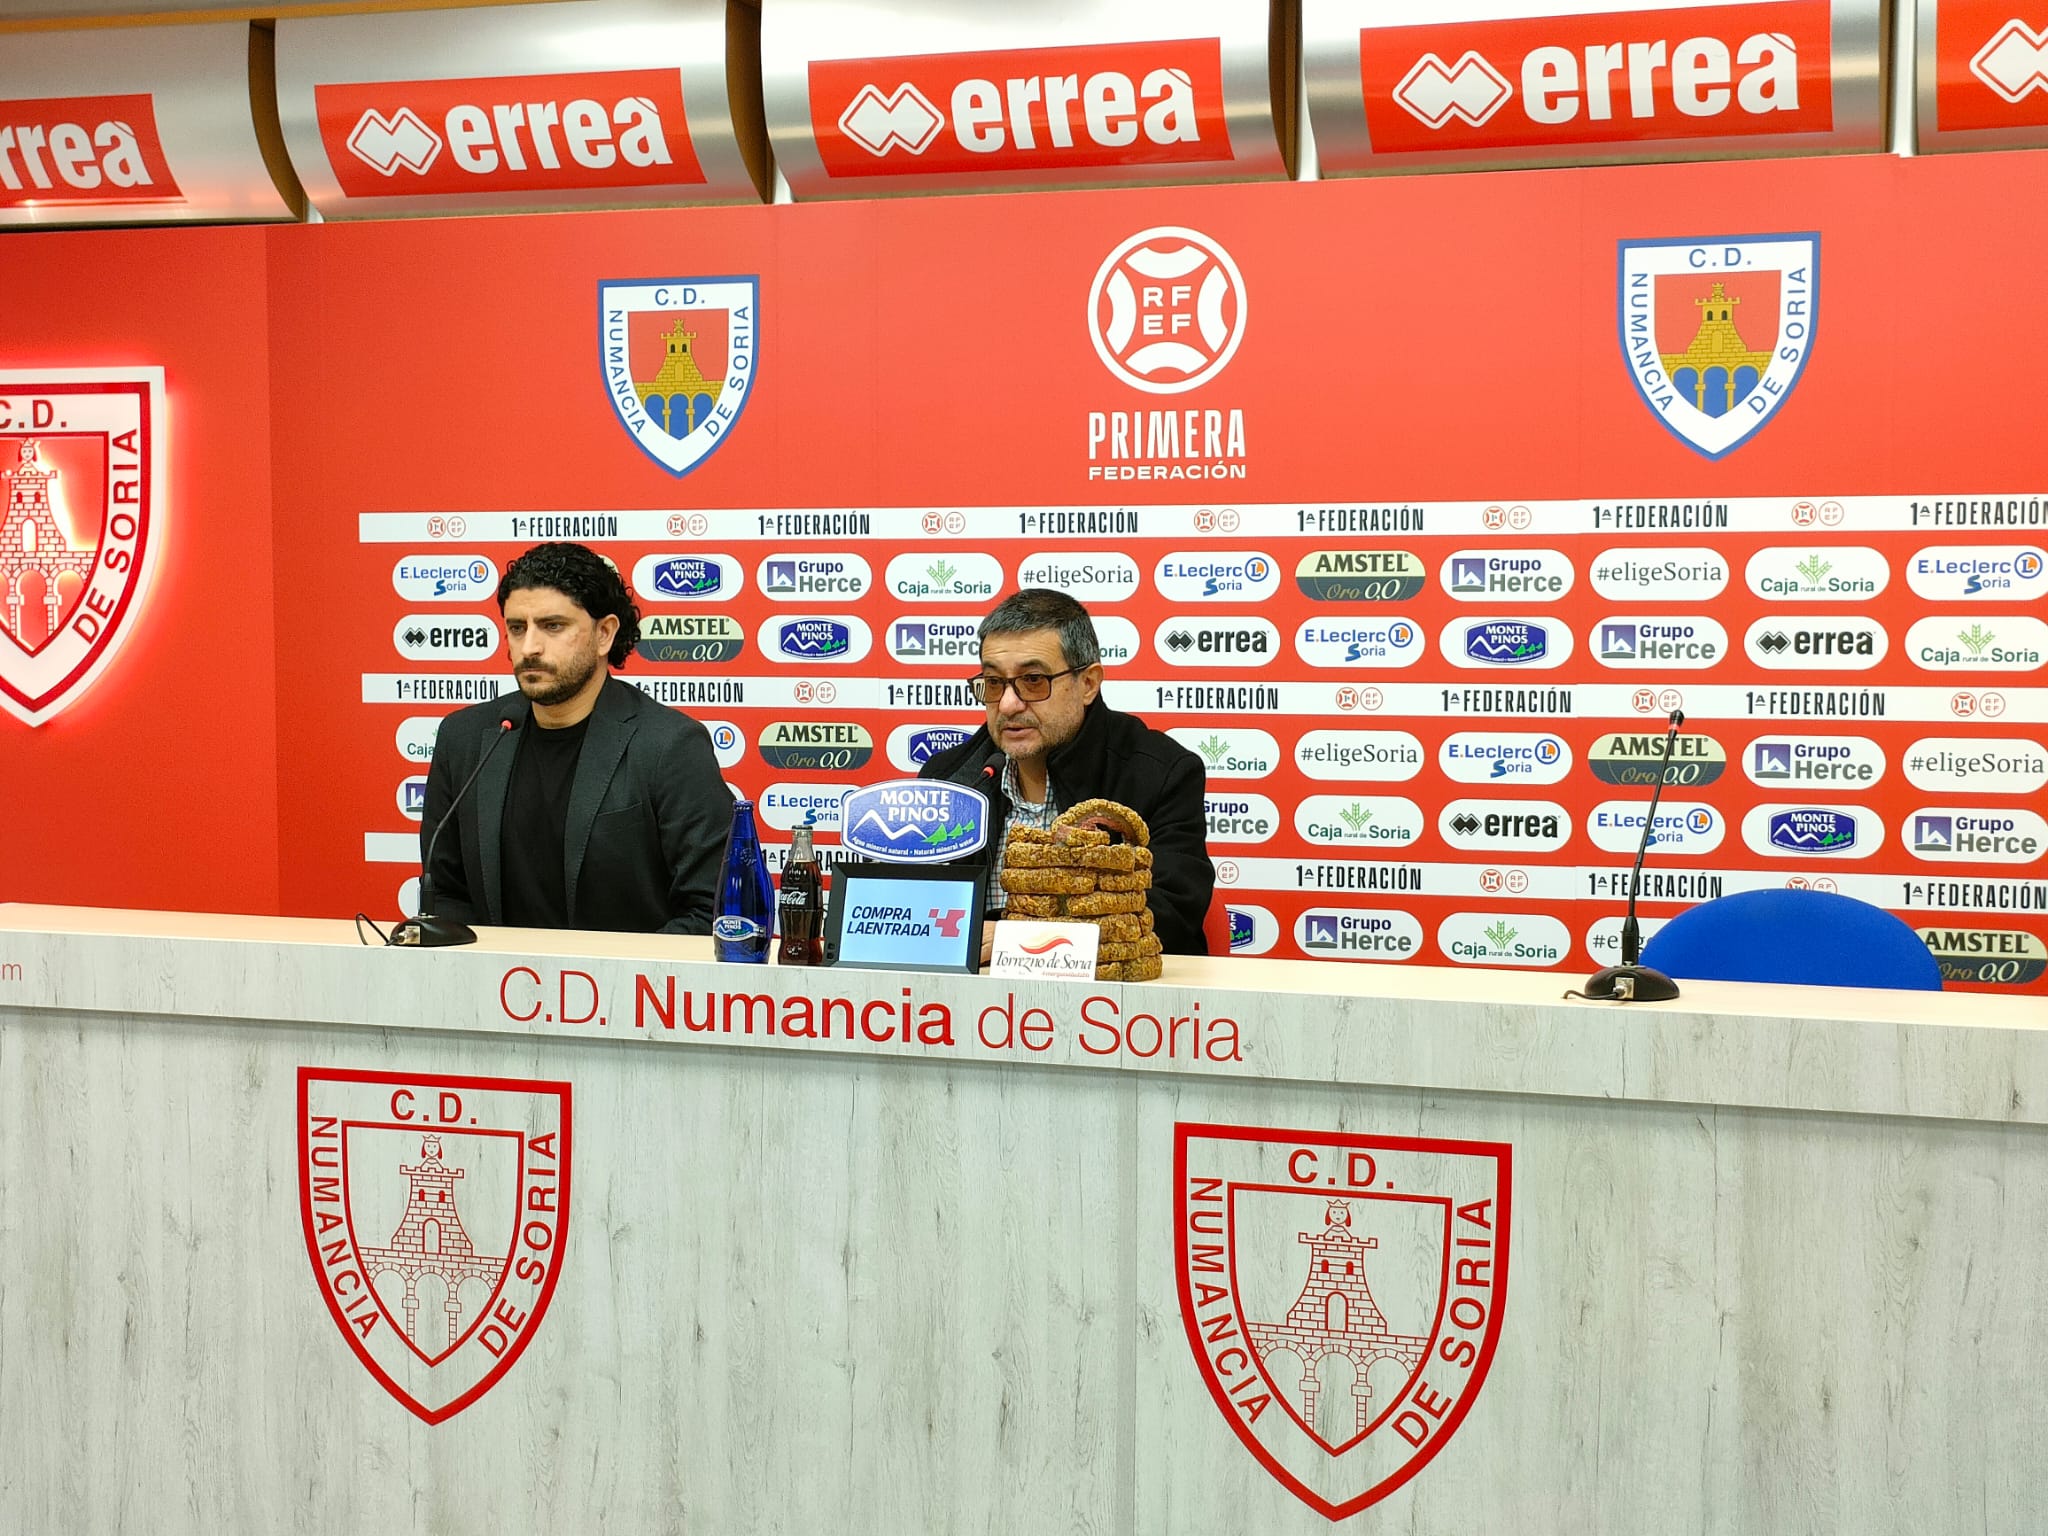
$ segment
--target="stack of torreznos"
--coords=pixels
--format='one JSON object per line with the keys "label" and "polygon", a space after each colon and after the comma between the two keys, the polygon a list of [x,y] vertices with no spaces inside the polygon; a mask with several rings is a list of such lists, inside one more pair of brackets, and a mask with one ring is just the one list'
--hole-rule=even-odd
{"label": "stack of torreznos", "polygon": [[1114,802],[1099,799],[1082,802],[1061,814],[1050,828],[1012,827],[1007,835],[999,883],[1007,894],[1006,911],[1009,917],[1091,922],[1101,930],[1096,979],[1146,982],[1161,976],[1161,947],[1147,903],[1153,860],[1146,823],[1135,812]]}

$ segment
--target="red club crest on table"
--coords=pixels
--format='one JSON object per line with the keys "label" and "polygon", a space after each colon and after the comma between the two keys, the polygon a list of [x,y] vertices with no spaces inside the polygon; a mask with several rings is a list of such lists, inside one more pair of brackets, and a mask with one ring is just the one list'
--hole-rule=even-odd
{"label": "red club crest on table", "polygon": [[560,1274],[569,1213],[571,1087],[566,1082],[303,1068],[297,1074],[301,1217],[314,1274],[332,1317],[358,1358],[384,1388],[428,1424],[443,1422],[479,1399],[506,1374],[540,1327]]}
{"label": "red club crest on table", "polygon": [[1458,1430],[1483,1386],[1499,1337],[1508,1277],[1511,1152],[1508,1144],[1180,1123],[1175,1144],[1176,1268],[1183,1327],[1213,1400],[1247,1450],[1293,1493],[1330,1520],[1348,1518],[1389,1495],[1421,1471]]}
{"label": "red club crest on table", "polygon": [[32,726],[42,724],[82,695],[104,673],[137,623],[160,546],[165,473],[164,386],[161,368],[0,371],[0,706]]}

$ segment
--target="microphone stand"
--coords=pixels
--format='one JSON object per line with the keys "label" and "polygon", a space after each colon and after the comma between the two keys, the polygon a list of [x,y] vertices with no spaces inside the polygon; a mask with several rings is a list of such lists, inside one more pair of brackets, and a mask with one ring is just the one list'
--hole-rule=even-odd
{"label": "microphone stand", "polygon": [[1640,879],[1662,790],[1667,778],[1675,740],[1684,717],[1681,711],[1673,711],[1657,778],[1632,874],[1621,940],[1621,964],[1601,969],[1587,981],[1582,993],[1588,999],[1622,1001],[1663,1001],[1678,998],[1680,989],[1671,978],[1658,971],[1638,965],[1641,943],[1636,907],[1640,892]]}
{"label": "microphone stand", "polygon": [[514,721],[500,720],[498,730],[476,766],[453,798],[429,840],[422,866],[419,911],[417,917],[394,926],[388,943],[395,947],[444,947],[475,943],[479,937],[472,927],[455,919],[434,916],[431,871],[435,852],[442,834],[455,817],[461,803],[498,747],[514,731]]}

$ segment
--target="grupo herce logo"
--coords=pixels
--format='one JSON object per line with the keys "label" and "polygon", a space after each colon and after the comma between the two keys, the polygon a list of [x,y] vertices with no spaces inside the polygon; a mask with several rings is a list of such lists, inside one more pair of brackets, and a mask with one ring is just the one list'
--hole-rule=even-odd
{"label": "grupo herce logo", "polygon": [[304,1238],[320,1292],[346,1344],[386,1391],[427,1424],[441,1423],[477,1401],[509,1371],[541,1328],[560,1277],[570,1212],[571,1086],[567,1082],[301,1067],[297,1075],[299,1192]]}
{"label": "grupo herce logo", "polygon": [[782,552],[769,555],[759,565],[758,576],[761,591],[772,600],[787,602],[820,601],[833,602],[863,597],[873,582],[871,568],[864,558],[851,552],[837,551],[825,553]]}
{"label": "grupo herce logo", "polygon": [[1814,344],[1818,304],[1819,234],[1779,234],[1747,237],[1623,240],[1618,251],[1618,313],[1622,354],[1638,393],[1657,420],[1687,446],[1711,459],[1721,458],[1748,440],[1781,410],[1799,381]]}
{"label": "grupo herce logo", "polygon": [[[1260,1465],[1318,1514],[1334,1521],[1356,1515],[1416,1477],[1459,1430],[1480,1395],[1500,1337],[1509,1273],[1512,1147],[1494,1143],[1182,1122],[1175,1125],[1174,1183],[1177,1287],[1186,1340],[1217,1409]],[[1351,1391],[1324,1391],[1316,1369],[1336,1357],[1346,1361]]]}
{"label": "grupo herce logo", "polygon": [[1424,931],[1411,913],[1398,909],[1377,909],[1312,907],[1299,914],[1295,922],[1293,936],[1297,949],[1311,958],[1331,958],[1370,961],[1398,961],[1411,958],[1421,949]]}
{"label": "grupo herce logo", "polygon": [[1575,572],[1571,560],[1557,550],[1536,548],[1495,551],[1464,549],[1454,551],[1441,563],[1440,578],[1446,591],[1460,601],[1496,601],[1520,599],[1542,602],[1554,601],[1566,594],[1574,584]]}
{"label": "grupo herce logo", "polygon": [[1228,365],[1243,338],[1248,308],[1245,285],[1236,264],[1222,245],[1196,230],[1163,225],[1138,232],[1119,244],[1098,268],[1088,298],[1088,325],[1092,342],[1105,367],[1124,384],[1151,394],[1177,394],[1196,388],[1214,378]]}
{"label": "grupo herce logo", "polygon": [[0,371],[0,565],[0,706],[32,727],[42,724],[84,694],[107,670],[140,621],[163,536],[167,457],[163,371],[157,368]]}
{"label": "grupo herce logo", "polygon": [[604,389],[623,428],[644,453],[675,475],[688,473],[731,438],[754,388],[758,350],[759,278],[750,275],[652,280],[606,280],[599,286],[599,346]]}
{"label": "grupo herce logo", "polygon": [[1718,622],[1704,615],[1629,615],[1603,619],[1594,626],[1593,639],[1594,652],[1602,666],[1618,669],[1686,670],[1711,668],[1727,653],[1727,634]]}
{"label": "grupo herce logo", "polygon": [[1918,808],[1907,819],[1907,840],[1913,857],[1932,862],[1976,862],[2021,864],[2037,862],[2048,847],[2048,824],[2039,813],[2024,808],[1977,805],[1945,805]]}

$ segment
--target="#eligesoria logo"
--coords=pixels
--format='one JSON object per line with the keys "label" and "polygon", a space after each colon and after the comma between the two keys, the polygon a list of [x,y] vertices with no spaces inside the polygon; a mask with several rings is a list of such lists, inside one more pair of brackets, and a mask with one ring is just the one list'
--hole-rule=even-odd
{"label": "#eligesoria logo", "polygon": [[686,474],[725,443],[754,389],[760,282],[756,276],[723,277],[604,281],[600,285],[600,349],[605,388],[620,422],[643,451],[675,475]]}
{"label": "#eligesoria logo", "polygon": [[1778,413],[1800,379],[1814,343],[1818,300],[1819,234],[1778,234],[1761,236],[1627,240],[1620,242],[1618,268],[1620,343],[1630,374],[1644,402],[1667,429],[1696,451],[1713,460],[1732,452]]}

